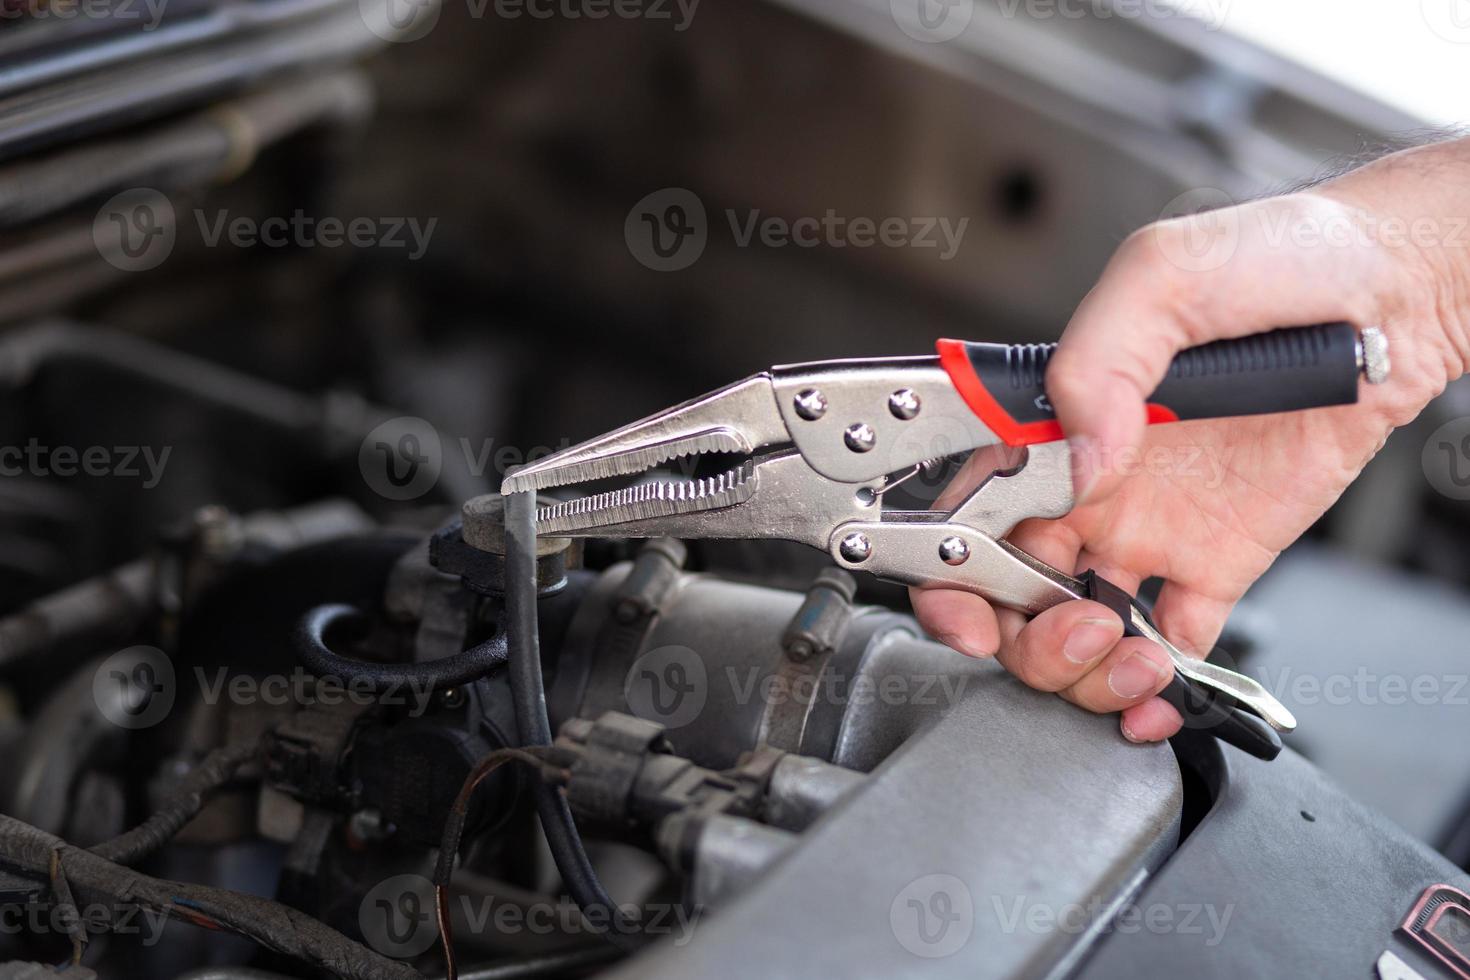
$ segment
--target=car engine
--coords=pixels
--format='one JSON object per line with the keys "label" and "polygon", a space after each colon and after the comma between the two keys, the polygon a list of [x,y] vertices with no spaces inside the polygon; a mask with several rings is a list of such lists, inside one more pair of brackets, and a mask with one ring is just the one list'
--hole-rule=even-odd
{"label": "car engine", "polygon": [[[573,4],[367,0],[79,0],[0,6],[0,972],[8,980],[790,976],[1366,976],[1388,954],[1432,978],[1470,967],[1470,777],[1464,764],[1463,643],[1470,620],[1470,494],[1425,439],[1464,414],[1470,390],[1458,384],[1398,434],[1350,492],[1242,603],[1220,645],[1302,718],[1280,759],[1263,763],[1189,728],[1164,745],[1128,745],[1113,719],[1084,712],[923,634],[902,590],[793,543],[539,536],[530,555],[508,530],[503,476],[583,438],[772,363],[929,350],[936,335],[1031,341],[1054,337],[1120,238],[1147,220],[1284,187],[1420,120],[1185,16],[1030,16],[981,0],[951,38],[902,0]],[[910,507],[929,508],[960,464],[940,449],[901,489]],[[1405,649],[1398,673],[1437,680],[1433,705],[1382,697],[1386,648]],[[890,219],[908,247],[861,244],[860,223]],[[1336,677],[1359,677],[1381,696],[1332,700]],[[518,644],[535,654],[524,677],[508,666]]]}

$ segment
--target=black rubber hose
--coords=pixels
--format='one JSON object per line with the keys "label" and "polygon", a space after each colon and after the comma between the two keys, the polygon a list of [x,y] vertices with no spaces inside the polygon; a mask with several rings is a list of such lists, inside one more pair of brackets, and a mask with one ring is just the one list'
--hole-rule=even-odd
{"label": "black rubber hose", "polygon": [[379,693],[392,693],[408,689],[431,692],[472,683],[507,663],[508,650],[505,631],[468,650],[453,656],[421,663],[378,663],[346,658],[334,653],[326,643],[326,635],[335,628],[361,627],[367,622],[364,613],[352,606],[341,604],[327,604],[312,609],[305,614],[296,630],[294,646],[299,660],[306,669],[319,677],[330,677],[357,684],[366,684]]}
{"label": "black rubber hose", "polygon": [[[509,637],[509,678],[514,704],[519,741],[526,747],[551,745],[552,739],[540,659],[535,552],[535,495],[527,491],[504,496],[506,543],[506,620],[503,632]],[[537,780],[535,796],[539,817],[552,855],[567,892],[590,921],[613,923],[602,935],[619,948],[630,949],[638,945],[639,924],[622,914],[605,891],[588,857],[567,802],[556,786]]]}

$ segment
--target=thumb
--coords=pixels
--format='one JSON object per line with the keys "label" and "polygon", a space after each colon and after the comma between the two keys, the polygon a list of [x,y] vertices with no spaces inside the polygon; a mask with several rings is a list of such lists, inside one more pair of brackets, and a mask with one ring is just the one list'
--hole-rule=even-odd
{"label": "thumb", "polygon": [[1137,448],[1142,440],[1147,419],[1146,401],[1162,380],[1174,355],[1190,343],[1187,329],[1160,303],[1161,276],[1146,248],[1130,239],[1112,260],[1102,278],[1074,313],[1047,368],[1046,389],[1071,448],[1074,494],[1078,505],[1106,497],[1113,491],[1127,467],[1119,465],[1119,456]]}
{"label": "thumb", "polygon": [[[1373,285],[1381,280],[1386,259],[1375,247],[1308,247],[1278,229],[1329,227],[1354,220],[1346,206],[1317,195],[1296,194],[1158,222],[1133,233],[1116,252],[1096,286],[1077,309],[1048,365],[1046,389],[1073,450],[1073,480],[1078,504],[1101,499],[1121,480],[1118,453],[1139,447],[1146,422],[1146,401],[1163,379],[1175,354],[1185,348],[1214,340],[1244,336],[1272,328],[1342,319],[1365,323],[1379,320]],[[1198,241],[1203,237],[1218,244],[1199,262]]]}

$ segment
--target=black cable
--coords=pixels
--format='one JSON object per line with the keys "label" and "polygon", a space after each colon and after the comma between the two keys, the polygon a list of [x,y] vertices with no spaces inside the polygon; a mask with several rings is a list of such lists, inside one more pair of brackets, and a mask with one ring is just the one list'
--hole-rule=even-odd
{"label": "black cable", "polygon": [[569,973],[601,965],[620,955],[618,951],[606,945],[595,946],[526,955],[522,957],[466,971],[459,975],[459,980],[525,980],[536,977],[560,977]]}
{"label": "black cable", "polygon": [[242,935],[269,949],[322,968],[345,980],[422,980],[422,975],[406,963],[396,962],[356,942],[298,910],[269,899],[210,886],[154,878],[107,860],[14,818],[0,815],[0,862],[42,879],[54,879],[53,868],[75,888],[109,896],[120,902],[163,913],[203,928],[222,929]]}
{"label": "black cable", "polygon": [[458,980],[453,938],[452,918],[449,907],[449,888],[470,804],[479,785],[501,766],[510,761],[517,761],[542,771],[544,777],[565,780],[567,773],[550,766],[542,754],[545,750],[529,748],[501,748],[482,758],[464,781],[446,820],[433,876],[436,913],[445,963],[447,980]]}
{"label": "black cable", "polygon": [[407,688],[417,691],[434,691],[473,683],[507,662],[508,651],[505,631],[468,650],[453,656],[421,663],[378,663],[346,658],[334,653],[326,644],[328,631],[341,627],[360,627],[366,623],[366,615],[351,605],[329,604],[313,608],[303,617],[295,633],[294,646],[299,660],[304,667],[315,675],[370,685],[377,693],[392,693]]}
{"label": "black cable", "polygon": [[182,779],[174,794],[164,805],[141,824],[118,836],[88,849],[94,854],[106,860],[125,865],[134,864],[161,848],[198,814],[211,795],[230,782],[243,765],[257,755],[256,743],[241,743],[222,747],[213,751]]}
{"label": "black cable", "polygon": [[[535,495],[527,491],[504,496],[506,543],[506,620],[503,630],[509,641],[509,675],[519,739],[524,747],[549,746],[553,740],[546,704],[539,645],[535,532]],[[601,934],[620,949],[635,949],[640,925],[620,911],[606,892],[590,862],[566,800],[557,787],[540,780],[535,785],[536,806],[549,848],[566,890],[590,922],[608,922],[614,925]]]}

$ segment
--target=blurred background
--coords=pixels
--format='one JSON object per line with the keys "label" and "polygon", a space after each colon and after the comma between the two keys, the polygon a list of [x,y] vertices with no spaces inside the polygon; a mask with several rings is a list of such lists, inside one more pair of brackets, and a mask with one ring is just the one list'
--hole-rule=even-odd
{"label": "blurred background", "polygon": [[[624,0],[4,0],[0,52],[0,447],[0,606],[6,612],[219,527],[224,517],[342,497],[373,518],[429,528],[533,451],[555,449],[774,363],[854,355],[926,353],[938,336],[1010,341],[1052,340],[1128,232],[1161,217],[1295,187],[1382,147],[1470,119],[1470,6],[1462,0]],[[1350,492],[1240,607],[1226,646],[1301,717],[1297,747],[1420,839],[1470,863],[1470,774],[1462,756],[1470,719],[1470,389],[1458,384],[1392,441]],[[695,565],[768,582],[804,584],[823,556],[730,545],[697,553]],[[39,670],[12,679],[13,706],[44,681]]]}

